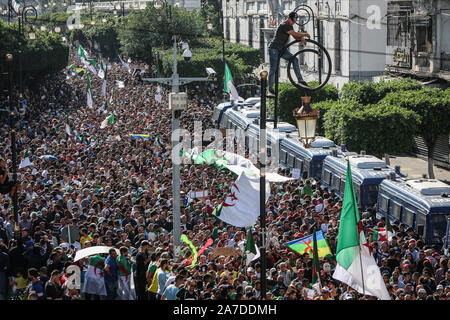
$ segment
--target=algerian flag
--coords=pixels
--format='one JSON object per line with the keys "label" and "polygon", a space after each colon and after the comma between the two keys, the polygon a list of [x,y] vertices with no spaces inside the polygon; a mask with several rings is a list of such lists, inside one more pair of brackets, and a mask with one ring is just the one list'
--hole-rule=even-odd
{"label": "algerian flag", "polygon": [[90,60],[84,60],[83,62],[86,67],[87,68],[95,75],[97,75],[97,72],[95,68],[97,65],[96,61],[92,59]]}
{"label": "algerian flag", "polygon": [[104,280],[104,276],[103,272],[105,259],[99,255],[95,255],[89,259],[89,265],[85,275],[83,286],[81,292],[86,292],[84,293],[106,296],[106,289]]}
{"label": "algerian flag", "polygon": [[20,1],[18,0],[12,0],[12,4],[14,9],[17,13],[19,13],[20,5]]}
{"label": "algerian flag", "polygon": [[34,164],[30,161],[29,157],[27,157],[23,159],[19,166],[19,170],[20,169],[33,165]]}
{"label": "algerian flag", "polygon": [[260,256],[260,252],[258,246],[255,244],[253,236],[252,228],[251,227],[248,231],[247,237],[247,241],[245,249],[246,253],[246,264],[247,266],[253,261],[259,258]]}
{"label": "algerian flag", "polygon": [[391,241],[392,239],[393,233],[385,228],[372,228],[374,229],[369,229],[367,230],[372,232],[372,237],[373,241],[380,242]]}
{"label": "algerian flag", "polygon": [[87,78],[87,89],[86,87],[87,95],[87,104],[89,108],[92,108],[93,106],[93,95],[92,90],[90,84],[90,76],[88,73]]}
{"label": "algerian flag", "polygon": [[[259,198],[260,189],[259,186],[260,181],[259,177],[253,177],[244,172],[243,171],[232,185],[231,192],[222,203],[219,207],[214,210],[213,214],[223,221],[231,225],[238,227],[249,227],[254,225],[260,213]],[[270,195],[270,186],[268,181],[266,181],[266,197],[265,201],[267,201]]]}
{"label": "algerian flag", "polygon": [[224,88],[227,93],[229,93],[231,102],[232,101],[244,101],[244,99],[240,97],[234,85],[232,75],[230,70],[226,62],[225,63],[225,75]]}
{"label": "algerian flag", "polygon": [[87,59],[86,53],[84,49],[80,44],[77,52],[77,54],[81,56],[81,61],[84,63]]}
{"label": "algerian flag", "polygon": [[313,232],[313,261],[312,280],[313,288],[320,294],[321,289],[320,268],[319,254],[318,250],[317,237],[316,232]]}
{"label": "algerian flag", "polygon": [[70,136],[71,134],[71,129],[68,123],[66,123],[65,128],[66,133]]}
{"label": "algerian flag", "polygon": [[106,78],[105,77],[105,68],[102,60],[100,63],[100,69],[98,71],[98,77],[100,77],[102,79]]}
{"label": "algerian flag", "polygon": [[131,67],[121,59],[120,55],[118,54],[119,59],[123,66],[127,68],[128,72],[131,73]]}
{"label": "algerian flag", "polygon": [[386,234],[387,240],[387,241],[391,241],[394,234],[392,226],[391,226],[389,217],[387,211],[385,217],[385,221],[386,227],[385,225],[387,236]]}
{"label": "algerian flag", "polygon": [[111,114],[107,117],[106,117],[104,121],[102,121],[100,128],[100,129],[104,129],[105,128],[109,125],[110,125],[114,124],[114,114]]}
{"label": "algerian flag", "polygon": [[115,80],[116,85],[117,83],[118,88],[124,88],[125,86],[124,81]]}
{"label": "algerian flag", "polygon": [[106,97],[106,91],[107,75],[107,68],[104,72],[103,78],[102,91],[102,95]]}
{"label": "algerian flag", "polygon": [[362,294],[374,296],[382,300],[391,300],[387,290],[379,269],[374,259],[369,250],[368,244],[365,238],[363,228],[359,216],[356,198],[353,186],[350,164],[348,161],[347,170],[347,174],[344,194],[343,207],[341,212],[336,255],[337,264],[333,278],[345,283]]}

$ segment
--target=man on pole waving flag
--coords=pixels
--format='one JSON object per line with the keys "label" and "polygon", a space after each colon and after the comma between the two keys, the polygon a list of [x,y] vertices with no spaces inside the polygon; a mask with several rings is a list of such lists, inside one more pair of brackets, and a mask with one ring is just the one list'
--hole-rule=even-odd
{"label": "man on pole waving flag", "polygon": [[359,215],[356,198],[354,191],[350,163],[348,162],[343,204],[340,221],[336,254],[337,265],[334,273],[333,278],[345,283],[359,292],[365,295],[375,296],[379,299],[384,300],[391,300],[390,296],[387,290],[379,269],[373,257],[370,252]]}

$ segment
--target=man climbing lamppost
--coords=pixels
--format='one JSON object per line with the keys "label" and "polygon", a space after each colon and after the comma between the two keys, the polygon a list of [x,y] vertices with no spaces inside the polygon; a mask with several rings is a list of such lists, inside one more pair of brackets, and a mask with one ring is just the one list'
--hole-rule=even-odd
{"label": "man climbing lamppost", "polygon": [[[287,44],[290,36],[306,45],[306,41],[305,38],[310,38],[309,33],[300,33],[294,31],[293,26],[297,22],[298,15],[295,11],[288,14],[288,18],[279,25],[276,31],[275,36],[269,45],[268,52],[269,52],[270,66],[268,81],[269,92],[275,94],[273,86],[275,81],[275,76],[278,65],[278,59],[281,53],[282,54],[281,58],[289,61],[293,55],[288,50],[284,50],[285,45]],[[293,63],[294,69],[298,82],[305,86],[307,85],[301,74],[299,64],[297,59],[294,59]]]}

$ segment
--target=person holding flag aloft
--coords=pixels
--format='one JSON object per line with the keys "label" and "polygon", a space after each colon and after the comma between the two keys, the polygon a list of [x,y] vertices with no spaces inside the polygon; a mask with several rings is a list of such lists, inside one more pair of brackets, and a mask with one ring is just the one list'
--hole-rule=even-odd
{"label": "person holding flag aloft", "polygon": [[123,245],[120,249],[120,255],[117,259],[117,267],[119,280],[118,281],[118,295],[121,300],[136,300],[136,296],[134,288],[132,288],[133,277],[132,270],[132,263],[128,253],[128,248]]}

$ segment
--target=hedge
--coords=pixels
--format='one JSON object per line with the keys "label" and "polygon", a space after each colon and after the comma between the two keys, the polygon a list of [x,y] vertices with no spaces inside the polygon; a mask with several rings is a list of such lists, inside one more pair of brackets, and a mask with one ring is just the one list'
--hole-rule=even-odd
{"label": "hedge", "polygon": [[392,81],[370,82],[347,82],[342,88],[340,95],[341,99],[347,101],[354,100],[363,105],[379,103],[378,102],[382,99],[389,93],[394,92],[400,92],[410,90],[421,90],[422,86],[420,82],[409,79],[397,79]]}
{"label": "hedge", "polygon": [[[321,90],[315,91],[310,91],[306,92],[295,87],[290,83],[280,83],[278,89],[279,89],[278,100],[278,116],[280,121],[284,121],[295,125],[295,120],[292,113],[294,109],[301,106],[301,97],[307,95],[311,96],[311,103],[313,104],[317,102],[329,100],[338,100],[338,92],[337,88],[330,84],[325,85]],[[267,112],[270,117],[274,115],[274,99],[268,99]],[[312,87],[318,86],[319,82],[311,82],[307,84]]]}

